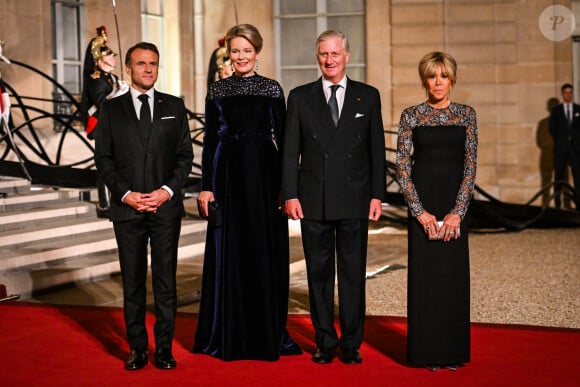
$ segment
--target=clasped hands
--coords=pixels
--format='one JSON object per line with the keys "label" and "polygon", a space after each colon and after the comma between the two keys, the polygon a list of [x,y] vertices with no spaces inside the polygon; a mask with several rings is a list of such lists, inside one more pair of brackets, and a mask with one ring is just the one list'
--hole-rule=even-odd
{"label": "clasped hands", "polygon": [[[438,222],[436,217],[425,210],[421,214],[416,217],[419,222],[430,239],[441,239],[444,241],[448,241],[452,239],[458,239],[460,236],[459,226],[460,228],[461,219],[459,215],[451,213],[446,215],[441,226],[438,225]],[[438,238],[439,235],[443,235],[443,238]]]}
{"label": "clasped hands", "polygon": [[156,213],[159,207],[164,203],[170,199],[170,194],[164,189],[160,188],[148,193],[132,192],[128,193],[124,199],[124,203],[135,209],[135,210],[139,212],[152,213]]}

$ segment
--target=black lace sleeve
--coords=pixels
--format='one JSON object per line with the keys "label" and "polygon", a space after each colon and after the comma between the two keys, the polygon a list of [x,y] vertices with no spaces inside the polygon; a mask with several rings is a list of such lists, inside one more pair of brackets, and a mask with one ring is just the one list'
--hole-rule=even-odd
{"label": "black lace sleeve", "polygon": [[415,187],[411,178],[411,156],[413,145],[413,127],[417,125],[416,107],[412,107],[404,110],[401,115],[399,123],[396,158],[396,176],[405,200],[412,216],[419,216],[423,211],[423,207]]}
{"label": "black lace sleeve", "polygon": [[465,153],[463,178],[454,207],[450,212],[460,215],[461,219],[465,218],[473,193],[475,184],[477,160],[478,136],[478,130],[476,112],[471,106],[462,105],[460,118],[461,122],[466,128]]}

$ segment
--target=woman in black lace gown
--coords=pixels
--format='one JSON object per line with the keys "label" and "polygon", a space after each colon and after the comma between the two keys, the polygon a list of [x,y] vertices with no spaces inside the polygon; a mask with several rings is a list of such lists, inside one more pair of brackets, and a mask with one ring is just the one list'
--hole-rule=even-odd
{"label": "woman in black lace gown", "polygon": [[400,119],[397,149],[397,178],[409,209],[408,236],[408,323],[407,358],[410,365],[425,366],[432,370],[444,367],[454,370],[470,360],[470,292],[468,234],[463,222],[473,193],[476,172],[478,135],[476,114],[474,108],[450,101],[450,92],[456,81],[456,62],[449,54],[434,51],[426,56],[419,62],[419,73],[428,97],[426,102],[404,109]]}
{"label": "woman in black lace gown", "polygon": [[281,211],[279,199],[281,185],[280,146],[283,140],[286,110],[283,92],[278,82],[255,73],[256,59],[262,47],[262,38],[255,26],[244,24],[231,28],[226,37],[226,43],[235,71],[234,75],[211,84],[206,99],[206,123],[202,159],[202,181],[198,203],[202,216],[208,216],[208,202],[214,202],[218,205],[221,225],[208,224],[203,273],[200,311],[193,352],[207,354],[225,360],[253,359],[258,360],[277,360],[280,355],[298,354],[302,351],[286,332],[289,288],[289,249],[287,217]]}

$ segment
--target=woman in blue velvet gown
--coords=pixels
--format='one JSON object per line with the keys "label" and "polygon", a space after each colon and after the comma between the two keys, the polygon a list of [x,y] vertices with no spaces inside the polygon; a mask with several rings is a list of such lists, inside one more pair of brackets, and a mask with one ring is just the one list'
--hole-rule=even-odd
{"label": "woman in blue velvet gown", "polygon": [[208,203],[215,202],[219,209],[220,224],[208,223],[202,282],[201,304],[193,352],[207,354],[225,360],[277,360],[280,355],[300,354],[301,350],[286,332],[289,289],[289,247],[287,218],[282,211],[279,197],[281,180],[280,163],[286,111],[283,91],[278,82],[256,74],[255,67],[263,40],[255,26],[244,24],[230,28],[226,37],[227,47],[235,73],[210,85],[206,99],[206,122],[202,160],[202,181],[198,203],[202,216],[208,216]]}

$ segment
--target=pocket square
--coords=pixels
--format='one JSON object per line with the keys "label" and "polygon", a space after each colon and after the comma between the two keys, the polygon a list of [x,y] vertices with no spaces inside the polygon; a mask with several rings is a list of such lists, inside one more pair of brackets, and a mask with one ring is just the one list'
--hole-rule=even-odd
{"label": "pocket square", "polygon": [[164,116],[166,117],[161,117],[161,120],[171,119],[175,119],[175,116]]}
{"label": "pocket square", "polygon": [[355,119],[358,118],[363,117],[366,115],[363,113],[356,113],[355,118]]}

